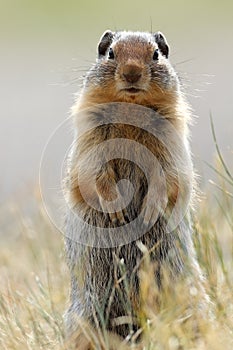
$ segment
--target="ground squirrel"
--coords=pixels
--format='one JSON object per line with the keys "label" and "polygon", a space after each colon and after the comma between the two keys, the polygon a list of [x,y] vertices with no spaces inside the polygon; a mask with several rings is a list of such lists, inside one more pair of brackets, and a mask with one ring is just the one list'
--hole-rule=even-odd
{"label": "ground squirrel", "polygon": [[[137,309],[140,304],[140,293],[139,262],[143,255],[140,243],[150,252],[150,259],[156,263],[155,278],[158,288],[162,290],[163,280],[163,266],[168,271],[171,282],[186,272],[186,265],[192,268],[197,279],[202,279],[193,248],[190,212],[193,206],[194,178],[188,140],[188,124],[190,113],[182,91],[178,77],[168,59],[169,47],[163,33],[125,32],[105,31],[98,45],[98,57],[96,62],[87,73],[84,79],[83,86],[73,110],[75,129],[75,137],[68,161],[66,192],[70,208],[66,217],[66,246],[68,261],[71,273],[71,305],[66,315],[68,331],[73,332],[77,326],[76,318],[88,321],[95,326],[103,327],[124,337],[137,328]],[[125,197],[117,183],[127,179],[133,184],[134,194],[130,203],[121,209],[110,205],[119,197]],[[182,220],[179,220],[172,231],[168,229],[169,218],[179,195],[184,206]],[[95,240],[95,233],[100,238],[98,229],[106,228],[109,234],[105,245]],[[85,244],[85,239],[88,235],[87,224],[91,227],[93,240]],[[117,233],[123,240],[116,246],[114,229],[119,229]],[[134,233],[130,224],[140,215],[142,219],[133,227]],[[93,169],[93,162],[100,159],[101,166]],[[149,170],[146,175],[141,167],[144,163]],[[114,145],[108,149],[109,141],[115,141]],[[150,157],[158,159],[157,167]],[[140,153],[140,147],[147,151]],[[123,152],[126,156],[118,156]],[[126,146],[122,140],[127,140]],[[136,126],[133,122],[135,116]],[[93,173],[91,178],[89,171]],[[126,242],[122,237],[126,236]]]}

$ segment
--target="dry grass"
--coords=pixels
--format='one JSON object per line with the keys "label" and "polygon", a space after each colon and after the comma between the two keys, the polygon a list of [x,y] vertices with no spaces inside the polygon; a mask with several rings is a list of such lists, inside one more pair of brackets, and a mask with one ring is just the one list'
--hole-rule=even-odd
{"label": "dry grass", "polygon": [[[88,341],[94,344],[94,349],[157,349],[161,350],[196,349],[226,350],[233,348],[233,213],[232,209],[233,199],[232,192],[233,188],[232,179],[226,174],[223,168],[220,172],[229,180],[223,180],[221,175],[218,184],[222,190],[214,186],[202,203],[196,214],[195,233],[195,240],[199,261],[206,276],[206,287],[213,304],[215,317],[210,320],[194,308],[191,318],[185,313],[188,298],[196,298],[195,288],[190,288],[187,295],[182,284],[166,296],[166,305],[161,312],[156,309],[156,303],[157,293],[151,277],[153,273],[153,268],[146,258],[141,271],[141,284],[142,306],[140,312],[141,323],[144,333],[141,343],[128,344],[120,342],[118,338],[112,335],[100,335],[89,328],[85,328],[86,337],[80,338],[79,349],[85,349]],[[7,217],[10,221],[4,227],[0,239],[1,244],[0,249],[0,349],[48,349],[72,349],[73,347],[64,343],[64,329],[62,316],[67,304],[69,289],[69,278],[64,256],[62,235],[54,230],[44,213],[41,203],[37,198],[36,203],[36,210],[28,216],[15,208],[1,209],[1,215],[5,222]]]}
{"label": "dry grass", "polygon": [[[63,243],[62,236],[52,228],[47,218],[44,214],[43,209],[39,201],[37,202],[37,214],[30,214],[30,217],[21,214],[19,210],[15,207],[9,209],[10,220],[1,235],[1,241],[0,264],[1,268],[0,281],[1,288],[0,295],[0,349],[61,349],[64,335],[63,331],[62,314],[65,307],[69,285],[68,276],[63,254]],[[6,209],[2,216],[7,216]]]}

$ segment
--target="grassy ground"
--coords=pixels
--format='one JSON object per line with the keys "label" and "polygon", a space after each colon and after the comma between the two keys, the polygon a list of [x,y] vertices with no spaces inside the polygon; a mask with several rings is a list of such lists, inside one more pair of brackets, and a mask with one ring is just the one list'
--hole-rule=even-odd
{"label": "grassy ground", "polygon": [[[63,335],[62,314],[65,307],[69,285],[63,251],[63,243],[62,236],[51,227],[49,222],[43,211],[42,206],[38,200],[38,213],[29,217],[19,212],[15,206],[10,213],[12,222],[7,225],[1,236],[0,261],[1,270],[0,279],[1,290],[0,293],[0,349],[60,349],[63,342]],[[5,211],[4,216],[8,214]]]}
{"label": "grassy ground", "polygon": [[[0,241],[0,349],[70,349],[73,347],[64,343],[64,336],[62,315],[67,305],[69,289],[69,278],[63,251],[63,237],[50,225],[39,200],[36,199],[37,207],[36,214],[22,214],[15,205],[1,211],[2,218],[9,217],[9,222],[4,226]],[[225,176],[225,180],[220,175],[218,185],[221,189],[214,185],[202,201],[196,213],[195,232],[194,238],[200,264],[206,276],[206,288],[212,301],[215,312],[215,317],[211,322],[194,310],[192,318],[187,317],[182,319],[182,313],[188,297],[195,298],[195,288],[190,290],[190,296],[181,288],[171,296],[177,300],[167,304],[163,311],[156,311],[156,294],[151,277],[152,269],[149,263],[144,265],[141,272],[142,292],[142,308],[141,312],[142,326],[145,331],[141,345],[132,345],[120,344],[119,340],[114,337],[102,338],[95,334],[90,337],[95,344],[96,349],[167,349],[171,350],[186,349],[199,349],[224,350],[233,348],[233,213],[232,209],[233,201],[233,182],[231,176],[222,167],[221,174]],[[85,349],[84,343],[80,348]]]}

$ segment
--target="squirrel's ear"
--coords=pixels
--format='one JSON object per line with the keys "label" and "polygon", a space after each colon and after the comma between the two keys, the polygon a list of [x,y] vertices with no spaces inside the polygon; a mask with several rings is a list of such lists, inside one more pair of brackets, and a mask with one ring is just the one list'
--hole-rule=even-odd
{"label": "squirrel's ear", "polygon": [[99,58],[100,58],[105,55],[108,48],[111,44],[113,40],[114,34],[112,31],[108,30],[106,31],[105,31],[101,38],[99,43],[98,46],[98,54]]}
{"label": "squirrel's ear", "polygon": [[154,37],[159,49],[162,54],[163,55],[167,58],[168,58],[169,52],[169,47],[165,37],[161,32],[158,32],[154,34]]}

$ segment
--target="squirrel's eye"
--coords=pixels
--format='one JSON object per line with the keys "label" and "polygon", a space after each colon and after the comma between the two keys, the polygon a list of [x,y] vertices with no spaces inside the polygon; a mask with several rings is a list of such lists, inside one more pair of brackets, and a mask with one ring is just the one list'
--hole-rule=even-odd
{"label": "squirrel's eye", "polygon": [[154,52],[153,56],[153,60],[158,60],[159,52],[157,48]]}
{"label": "squirrel's eye", "polygon": [[109,52],[108,58],[110,59],[114,59],[114,53],[112,47],[111,49],[110,47]]}

